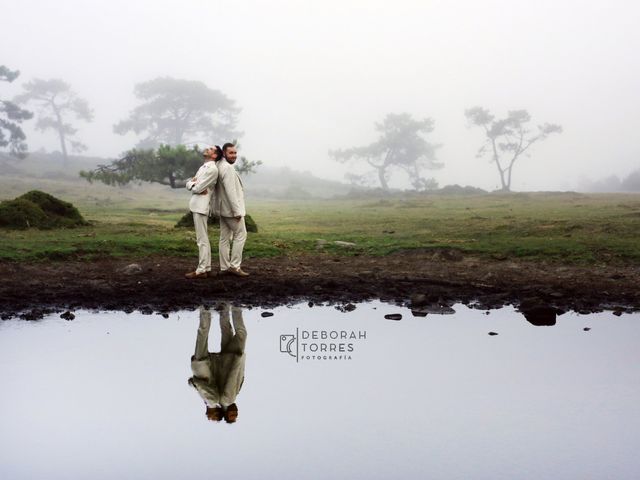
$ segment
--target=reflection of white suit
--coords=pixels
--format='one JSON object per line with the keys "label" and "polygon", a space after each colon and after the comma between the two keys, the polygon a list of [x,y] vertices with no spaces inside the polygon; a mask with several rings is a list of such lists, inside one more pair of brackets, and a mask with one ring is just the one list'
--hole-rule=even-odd
{"label": "reflection of white suit", "polygon": [[196,272],[200,273],[211,270],[211,249],[208,236],[207,223],[207,217],[212,211],[211,206],[214,196],[214,191],[218,177],[218,169],[214,161],[206,161],[198,170],[194,178],[186,181],[186,188],[192,193],[189,205],[190,210],[193,214],[193,217],[199,254],[199,261]]}
{"label": "reflection of white suit", "polygon": [[[243,185],[241,180],[233,165],[223,158],[219,161],[217,166],[219,172],[214,201],[214,214],[220,217],[220,236],[219,247],[220,267],[223,272],[231,268],[240,268],[242,260],[242,254],[247,235],[244,216],[246,215]],[[229,253],[230,244],[233,239],[233,246],[230,257]],[[235,217],[241,217],[238,221]]]}
{"label": "reflection of white suit", "polygon": [[247,332],[242,317],[242,309],[235,307],[231,307],[233,326],[235,330],[234,335],[229,320],[229,306],[227,304],[220,313],[221,343],[221,351],[218,353],[208,352],[208,338],[211,321],[211,312],[201,307],[200,312],[200,322],[196,342],[195,354],[192,358],[191,365],[193,374],[192,383],[207,405],[211,407],[219,404],[226,408],[230,404],[234,403],[243,383],[246,359],[245,348]]}

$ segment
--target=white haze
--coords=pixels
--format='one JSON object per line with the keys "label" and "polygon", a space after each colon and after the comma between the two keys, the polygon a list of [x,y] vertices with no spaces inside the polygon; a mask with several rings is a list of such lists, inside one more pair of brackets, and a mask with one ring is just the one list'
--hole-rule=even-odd
{"label": "white haze", "polygon": [[[502,116],[510,109],[528,109],[535,123],[560,123],[565,131],[532,148],[532,158],[523,158],[514,170],[514,190],[574,189],[582,177],[597,178],[615,174],[623,176],[640,167],[640,59],[640,4],[628,1],[409,1],[347,0],[314,2],[277,0],[261,1],[64,1],[24,0],[2,3],[2,64],[22,72],[12,85],[0,84],[0,97],[7,98],[20,91],[20,84],[32,78],[63,78],[95,108],[95,122],[80,126],[80,137],[89,147],[89,155],[113,157],[134,145],[137,137],[115,135],[111,127],[134,107],[133,84],[161,76],[199,80],[235,99],[242,110],[239,120],[243,153],[266,164],[310,171],[321,177],[342,180],[349,167],[328,159],[327,150],[367,144],[375,140],[374,123],[390,112],[404,112],[436,120],[432,141],[444,144],[437,154],[446,167],[433,173],[440,184],[461,183],[492,189],[499,185],[495,166],[474,156],[482,140],[481,131],[467,128],[463,110],[479,104]],[[55,136],[34,131],[32,122],[26,127],[30,149],[58,149]],[[391,186],[409,186],[404,176],[393,175]]]}

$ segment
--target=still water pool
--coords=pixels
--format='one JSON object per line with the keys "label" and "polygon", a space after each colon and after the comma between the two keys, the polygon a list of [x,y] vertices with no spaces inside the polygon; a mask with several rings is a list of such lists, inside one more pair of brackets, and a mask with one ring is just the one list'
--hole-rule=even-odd
{"label": "still water pool", "polygon": [[[488,313],[456,305],[452,314],[415,317],[407,309],[373,301],[346,313],[330,306],[270,308],[273,316],[263,318],[261,309],[183,311],[168,316],[80,311],[72,322],[53,316],[34,322],[15,320],[0,322],[0,479],[84,479],[88,478],[165,479],[213,476],[240,479],[346,478],[513,479],[640,479],[640,315],[564,313],[554,326],[535,326],[510,307]],[[395,312],[403,315],[400,321],[383,318]]]}

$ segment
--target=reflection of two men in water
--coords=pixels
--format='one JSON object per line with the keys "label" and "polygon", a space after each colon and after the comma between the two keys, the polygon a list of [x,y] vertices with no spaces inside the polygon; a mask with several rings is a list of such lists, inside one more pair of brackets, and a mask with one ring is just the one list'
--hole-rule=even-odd
{"label": "reflection of two men in water", "polygon": [[[225,304],[218,310],[221,334],[221,341],[220,352],[209,352],[208,345],[208,338],[211,325],[211,311],[204,307],[200,307],[199,316],[199,324],[194,355],[190,358],[193,375],[188,381],[197,391],[206,404],[206,415],[209,420],[219,422],[224,418],[227,423],[234,423],[238,416],[238,408],[235,402],[244,380],[245,362],[246,358],[245,349],[247,333],[240,308]],[[230,315],[233,323],[233,331],[230,321]]]}

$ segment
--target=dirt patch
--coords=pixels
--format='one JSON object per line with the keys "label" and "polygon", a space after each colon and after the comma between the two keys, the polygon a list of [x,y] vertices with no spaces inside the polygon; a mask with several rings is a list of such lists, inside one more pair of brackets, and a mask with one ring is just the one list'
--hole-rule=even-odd
{"label": "dirt patch", "polygon": [[90,262],[0,263],[0,311],[4,319],[19,315],[26,319],[37,319],[50,312],[72,311],[76,309],[101,309],[166,313],[221,300],[256,306],[268,306],[302,301],[345,304],[350,302],[377,299],[411,306],[411,300],[443,309],[459,301],[480,309],[499,308],[507,304],[545,306],[559,311],[573,310],[586,313],[608,309],[618,312],[640,310],[640,266],[599,266],[577,267],[554,264],[484,259],[467,256],[461,258],[422,252],[404,253],[382,257],[350,257],[321,254],[265,259],[247,259],[243,267],[252,274],[245,279],[223,274],[200,280],[187,280],[182,275],[194,267],[195,260],[166,257],[138,259],[107,259]]}

